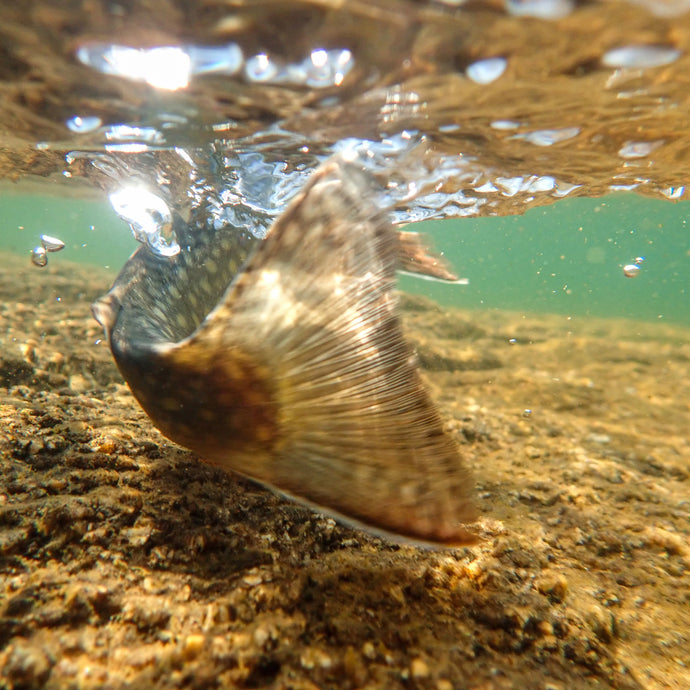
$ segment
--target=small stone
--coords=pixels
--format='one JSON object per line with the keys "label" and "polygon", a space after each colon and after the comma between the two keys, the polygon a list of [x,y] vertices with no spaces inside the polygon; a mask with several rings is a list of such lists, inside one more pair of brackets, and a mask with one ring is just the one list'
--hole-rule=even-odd
{"label": "small stone", "polygon": [[426,678],[429,676],[430,672],[428,665],[422,658],[418,657],[413,659],[410,665],[410,673],[413,679],[418,679]]}
{"label": "small stone", "polygon": [[205,636],[200,634],[187,635],[182,651],[183,655],[186,660],[191,660],[197,657],[203,649],[205,642]]}
{"label": "small stone", "polygon": [[261,648],[266,644],[271,637],[271,633],[269,629],[262,626],[258,626],[254,631],[253,635],[253,639],[256,645]]}
{"label": "small stone", "polygon": [[106,454],[112,454],[116,451],[118,447],[116,442],[112,439],[106,437],[97,447],[97,451]]}
{"label": "small stone", "polygon": [[599,640],[605,643],[611,642],[615,636],[615,620],[612,614],[601,607],[597,605],[593,605],[587,612],[585,616],[588,624]]}
{"label": "small stone", "polygon": [[358,687],[363,685],[367,676],[366,666],[360,657],[352,646],[348,646],[345,650],[342,662],[344,675],[351,681],[351,685]]}
{"label": "small stone", "polygon": [[370,660],[375,659],[376,655],[376,651],[374,646],[371,641],[366,641],[362,647],[362,653],[364,657]]}
{"label": "small stone", "polygon": [[545,635],[541,640],[539,644],[540,648],[549,651],[554,651],[558,649],[558,641],[555,635]]}
{"label": "small stone", "polygon": [[536,583],[536,587],[539,592],[547,597],[553,602],[562,602],[566,595],[568,590],[568,583],[566,577],[560,573],[551,573],[547,572],[539,577]]}
{"label": "small stone", "polygon": [[36,347],[38,343],[35,340],[31,339],[24,343],[19,346],[20,351],[23,357],[28,363],[32,364],[36,364],[37,359],[36,356]]}
{"label": "small stone", "polygon": [[611,438],[609,435],[601,433],[592,433],[588,435],[586,440],[592,443],[600,444],[601,445],[605,445],[611,443]]}
{"label": "small stone", "polygon": [[79,374],[74,374],[69,377],[68,384],[70,390],[76,393],[82,393],[92,388],[88,381],[83,375]]}
{"label": "small stone", "polygon": [[144,546],[149,540],[153,532],[153,527],[149,524],[142,524],[121,531],[122,536],[126,539],[131,546],[136,547]]}
{"label": "small stone", "polygon": [[243,583],[251,587],[255,587],[263,583],[263,578],[260,572],[254,571],[255,572],[250,572],[242,578]]}
{"label": "small stone", "polygon": [[314,648],[307,648],[302,653],[300,657],[300,663],[302,667],[308,670],[311,670],[315,668],[327,669],[332,666],[332,660],[330,656],[321,650]]}
{"label": "small stone", "polygon": [[39,647],[26,645],[19,643],[9,648],[3,671],[4,677],[10,681],[10,687],[28,687],[35,688],[42,687],[50,674],[51,667],[53,663],[46,653]]}
{"label": "small stone", "polygon": [[553,625],[548,621],[538,621],[537,628],[540,633],[545,636],[549,635],[553,635],[554,631]]}

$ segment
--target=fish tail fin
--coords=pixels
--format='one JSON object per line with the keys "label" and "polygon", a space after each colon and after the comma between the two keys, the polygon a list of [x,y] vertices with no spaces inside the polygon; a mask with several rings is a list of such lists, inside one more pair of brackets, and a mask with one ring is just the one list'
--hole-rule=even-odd
{"label": "fish tail fin", "polygon": [[[161,354],[159,370],[174,395],[175,419],[190,433],[177,435],[181,442],[213,460],[355,524],[424,543],[467,544],[477,540],[466,525],[477,517],[471,498],[472,482],[453,437],[446,431],[420,377],[414,355],[403,339],[394,292],[398,253],[395,229],[367,196],[368,178],[353,165],[336,160],[322,167],[276,223],[271,232],[223,300],[194,335]],[[184,389],[207,398],[205,406],[181,402]],[[195,418],[195,408],[212,409],[206,422]],[[175,425],[162,426],[175,439]]]}
{"label": "fish tail fin", "polygon": [[398,248],[399,270],[445,282],[455,282],[459,280],[458,275],[453,272],[450,262],[443,256],[432,249],[426,236],[414,231],[398,231]]}

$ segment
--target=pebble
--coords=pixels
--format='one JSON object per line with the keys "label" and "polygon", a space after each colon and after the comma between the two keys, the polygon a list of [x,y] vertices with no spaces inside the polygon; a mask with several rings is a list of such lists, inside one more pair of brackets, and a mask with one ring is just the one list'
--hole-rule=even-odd
{"label": "pebble", "polygon": [[10,687],[23,688],[42,687],[49,676],[52,664],[50,659],[46,653],[38,647],[26,645],[20,642],[10,647],[4,667],[4,674],[10,683]]}
{"label": "pebble", "polygon": [[118,448],[118,444],[112,439],[106,438],[96,447],[97,451],[106,454],[113,454]]}
{"label": "pebble", "polygon": [[68,381],[68,385],[71,391],[78,393],[82,393],[90,389],[91,385],[88,381],[83,375],[79,374],[74,374],[69,377]]}
{"label": "pebble", "polygon": [[592,433],[587,436],[586,440],[593,443],[604,445],[611,443],[611,438],[609,435],[600,433]]}
{"label": "pebble", "polygon": [[259,626],[254,630],[253,637],[254,642],[258,647],[262,648],[268,642],[271,637],[271,631],[267,627],[263,626]]}
{"label": "pebble", "polygon": [[242,578],[243,583],[251,587],[253,587],[263,583],[264,579],[260,572],[250,572]]}
{"label": "pebble", "polygon": [[430,675],[430,670],[427,663],[420,657],[415,657],[417,658],[413,659],[410,665],[410,673],[413,679],[421,679],[426,678]]}
{"label": "pebble", "polygon": [[539,577],[536,582],[537,590],[542,594],[547,595],[552,602],[562,602],[566,595],[568,590],[568,585],[567,578],[561,573],[554,573],[546,572]]}
{"label": "pebble", "polygon": [[203,649],[205,642],[205,636],[200,634],[192,634],[187,636],[184,642],[182,652],[185,659],[189,661],[197,657]]}
{"label": "pebble", "polygon": [[597,605],[592,605],[586,613],[585,618],[588,624],[599,640],[605,643],[611,642],[615,636],[615,620],[612,614],[601,607]]}
{"label": "pebble", "polygon": [[326,653],[319,649],[313,648],[306,648],[300,656],[300,665],[304,668],[308,670],[316,668],[326,669],[331,668],[333,662],[330,656]]}
{"label": "pebble", "polygon": [[374,646],[371,641],[366,641],[362,647],[362,652],[363,656],[369,660],[372,660],[376,658],[376,651]]}

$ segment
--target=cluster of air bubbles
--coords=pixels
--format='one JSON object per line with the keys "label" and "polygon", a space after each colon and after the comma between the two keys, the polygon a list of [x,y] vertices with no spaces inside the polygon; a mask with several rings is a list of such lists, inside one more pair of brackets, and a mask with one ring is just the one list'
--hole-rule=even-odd
{"label": "cluster of air bubbles", "polygon": [[635,258],[634,262],[627,264],[623,267],[623,273],[625,277],[630,278],[634,278],[638,276],[641,270],[641,264],[645,261],[645,257],[639,256]]}
{"label": "cluster of air bubbles", "polygon": [[158,196],[140,186],[132,186],[123,188],[110,194],[109,199],[114,211],[129,225],[136,240],[146,245],[156,254],[163,257],[169,257],[177,255],[180,250],[173,227],[173,221],[171,212],[166,202]]}
{"label": "cluster of air bubbles", "polygon": [[[430,152],[426,137],[414,130],[403,130],[382,139],[344,138],[329,147],[310,147],[304,137],[273,127],[234,143],[224,151],[219,151],[210,176],[200,176],[189,193],[193,204],[200,207],[213,227],[232,226],[245,229],[256,237],[264,237],[275,220],[304,185],[310,174],[332,154],[357,162],[374,177],[372,191],[380,208],[386,209],[395,225],[430,219],[469,217],[478,215],[483,207],[495,204],[491,196],[514,197],[528,203],[539,193],[561,198],[568,195],[580,185],[566,183],[550,175],[508,176],[488,172],[471,156]],[[144,203],[143,221],[141,208],[135,214],[128,203],[126,214],[115,195],[116,210],[132,225],[136,235],[160,254],[159,243],[145,239],[156,236],[159,218],[151,220]],[[150,234],[137,231],[132,217],[138,218],[138,226],[152,227]],[[296,164],[285,163],[297,160]]]}
{"label": "cluster of air bubbles", "polygon": [[[114,124],[106,128],[102,128],[102,122],[98,117],[80,116],[74,116],[65,122],[68,129],[76,134],[85,135],[99,130],[105,142],[104,149],[109,152],[132,153],[146,152],[166,145],[166,140],[164,134],[154,127],[143,127],[124,124]],[[77,151],[67,154],[66,159],[68,164],[75,158],[80,156],[87,157],[92,155]]]}
{"label": "cluster of air bubbles", "polygon": [[65,247],[65,243],[60,239],[44,234],[40,235],[40,244],[32,249],[31,256],[31,260],[34,265],[40,267],[45,267],[48,262],[48,253],[58,252]]}
{"label": "cluster of air bubbles", "polygon": [[[354,65],[353,55],[349,49],[315,49],[304,59],[296,63],[289,63],[263,53],[256,54],[246,59],[240,47],[233,43],[220,46],[189,45],[142,48],[96,42],[90,42],[79,47],[76,52],[77,59],[82,63],[102,73],[145,83],[155,88],[172,91],[187,88],[192,78],[201,75],[237,76],[242,73],[248,81],[263,83],[305,86],[318,89],[340,85]],[[73,124],[77,127],[83,126],[78,123]]]}
{"label": "cluster of air bubbles", "polygon": [[423,139],[416,130],[403,130],[377,141],[364,139],[350,138],[343,139],[336,144],[334,149],[346,152],[349,157],[361,158],[364,162],[368,159],[385,161],[385,165],[390,165],[393,161],[390,156],[394,157],[399,154],[408,152],[417,146]]}
{"label": "cluster of air bubbles", "polygon": [[125,124],[114,125],[106,132],[105,137],[109,144],[105,147],[107,151],[113,144],[126,143],[140,143],[145,146],[144,150],[148,150],[148,147],[155,146],[160,146],[165,144],[165,140],[161,132],[152,127],[145,127],[133,126]]}
{"label": "cluster of air bubbles", "polygon": [[475,189],[481,193],[494,193],[498,192],[503,196],[512,197],[520,193],[526,193],[530,194],[555,190],[558,186],[556,179],[551,176],[531,176],[526,178],[521,176],[510,178],[498,176],[491,181],[487,181]]}
{"label": "cluster of air bubbles", "polygon": [[300,86],[304,85],[314,88],[324,88],[341,85],[355,63],[351,51],[344,49],[327,50],[323,49],[315,49],[305,59],[298,63],[285,63],[270,57],[264,53],[250,57],[246,62],[244,72],[248,81],[262,83]]}
{"label": "cluster of air bubbles", "polygon": [[305,183],[312,171],[324,157],[311,155],[311,165],[296,167],[288,167],[284,161],[266,157],[259,151],[235,151],[225,156],[223,163],[221,189],[210,209],[215,226],[229,225],[244,228],[256,237],[264,238],[275,219],[287,206],[292,197]]}

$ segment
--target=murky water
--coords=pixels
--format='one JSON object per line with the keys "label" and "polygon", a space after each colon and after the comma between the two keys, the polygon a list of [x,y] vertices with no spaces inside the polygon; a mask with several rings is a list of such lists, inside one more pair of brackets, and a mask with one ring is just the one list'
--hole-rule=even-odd
{"label": "murky water", "polygon": [[[173,217],[203,228],[233,226],[260,239],[318,166],[335,153],[354,160],[371,174],[374,197],[398,226],[416,222],[467,285],[400,276],[400,288],[437,301],[405,302],[411,337],[444,416],[470,449],[483,513],[504,523],[508,534],[552,547],[534,560],[559,564],[572,586],[563,617],[589,646],[612,644],[580,659],[566,628],[552,622],[546,653],[559,670],[536,687],[585,687],[593,678],[620,687],[686,687],[690,662],[686,593],[689,575],[687,330],[690,325],[690,244],[686,220],[690,158],[690,1],[589,2],[542,0],[405,2],[398,0],[233,3],[223,1],[71,2],[0,3],[0,249],[4,276],[0,366],[5,395],[0,410],[23,443],[45,431],[21,427],[22,401],[88,394],[85,409],[107,399],[117,426],[138,429],[139,419],[120,389],[97,328],[88,321],[89,304],[141,241],[163,257],[181,251],[171,230]],[[469,687],[466,674],[487,679],[498,666],[525,688],[531,662],[502,664],[501,645],[485,644],[500,656],[471,667],[427,654],[440,677],[402,655],[403,672],[382,678],[380,688],[414,680],[421,687]],[[24,665],[0,654],[0,669],[21,688]],[[543,478],[554,476],[559,492],[551,503],[534,497]],[[331,688],[340,684],[310,662],[304,678]],[[649,547],[638,559],[651,559],[659,580],[646,581],[632,554]],[[488,596],[517,598],[519,576],[510,586],[488,584]],[[600,631],[602,610],[616,614],[621,633]],[[31,500],[62,491],[61,479],[48,478]],[[41,452],[59,459],[64,449],[47,432]],[[19,592],[30,566],[4,569],[18,575],[8,588]],[[93,447],[119,448],[117,431],[104,440],[94,433]],[[52,670],[54,686],[79,674],[66,667]],[[145,432],[135,431],[132,447],[145,448]],[[15,453],[18,442],[7,433],[0,441]],[[620,523],[626,536],[607,550]],[[22,496],[20,488],[2,490],[1,497]],[[343,643],[328,639],[333,659]],[[606,562],[612,552],[627,564]],[[33,619],[15,634],[28,635]]]}

